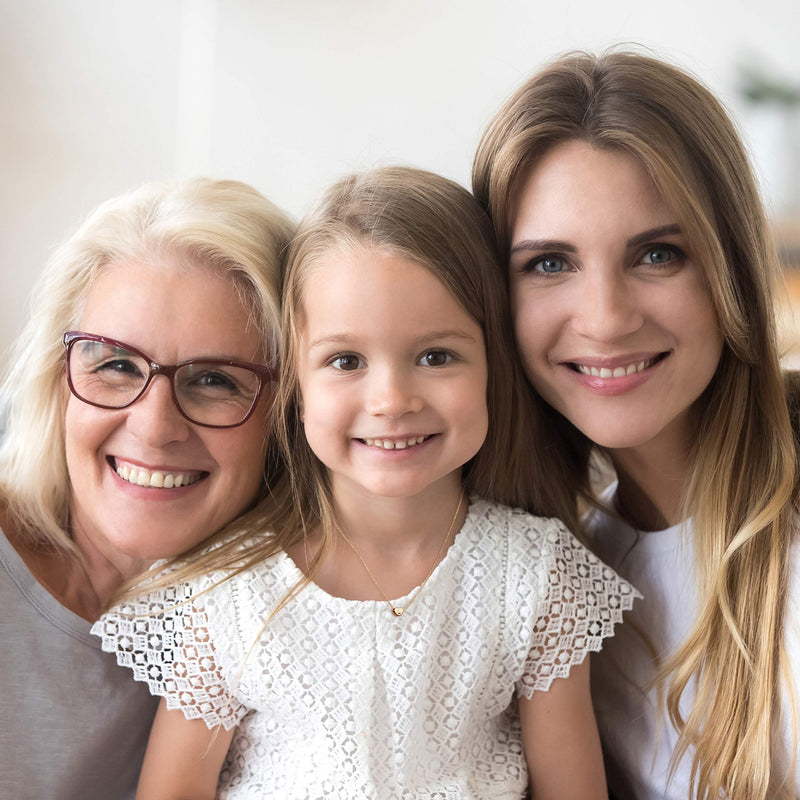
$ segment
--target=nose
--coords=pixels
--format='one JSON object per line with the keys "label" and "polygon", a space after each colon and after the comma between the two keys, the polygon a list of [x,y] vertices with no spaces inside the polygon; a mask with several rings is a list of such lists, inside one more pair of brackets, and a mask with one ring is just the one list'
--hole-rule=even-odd
{"label": "nose", "polygon": [[183,417],[176,405],[173,397],[169,379],[163,375],[155,375],[141,397],[127,409],[128,415],[128,428],[136,437],[149,446],[154,447],[162,447],[171,443],[186,441],[191,433],[191,423]]}
{"label": "nose", "polygon": [[615,341],[638,331],[644,323],[644,314],[636,279],[617,269],[595,269],[587,268],[582,275],[582,290],[573,309],[573,327],[576,332],[587,338],[599,341]]}
{"label": "nose", "polygon": [[365,407],[368,413],[375,416],[382,416],[392,419],[397,419],[408,413],[418,413],[423,408],[423,400],[417,389],[413,376],[406,370],[388,367],[372,368],[366,389]]}

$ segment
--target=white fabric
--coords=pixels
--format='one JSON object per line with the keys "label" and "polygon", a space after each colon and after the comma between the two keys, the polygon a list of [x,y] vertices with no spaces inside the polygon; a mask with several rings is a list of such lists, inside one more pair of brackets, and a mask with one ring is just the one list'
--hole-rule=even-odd
{"label": "white fabric", "polygon": [[[312,583],[261,629],[278,602],[302,576],[292,560],[283,553],[198,597],[198,591],[214,583],[212,578],[115,609],[94,626],[104,646],[173,707],[210,725],[238,726],[220,781],[219,798],[317,798],[355,800],[519,798],[525,794],[527,779],[514,691],[528,697],[565,675],[608,637],[633,599],[635,591],[579,544],[560,524],[475,499],[455,541],[410,609],[398,619],[383,601],[353,601],[332,597]],[[186,597],[192,600],[174,610],[170,607]]]}
{"label": "white fabric", "polygon": [[[607,563],[639,589],[644,596],[626,618],[626,624],[592,661],[592,687],[594,704],[607,761],[609,786],[619,800],[687,800],[690,796],[691,753],[683,758],[669,781],[670,760],[678,737],[665,712],[665,701],[651,685],[658,669],[641,633],[645,632],[662,665],[675,653],[692,629],[697,613],[691,521],[658,532],[639,532],[610,514],[592,510],[585,521],[594,551]],[[792,551],[793,565],[787,612],[786,642],[796,696],[800,702],[800,640],[797,627],[800,620],[800,546],[795,544]],[[784,692],[783,729],[778,738],[775,768],[778,775],[787,775],[791,767],[791,711]],[[614,508],[617,484],[612,484],[600,497],[607,508]],[[681,709],[688,710],[692,700],[691,684],[682,698]],[[796,791],[800,797],[800,773],[795,774]]]}

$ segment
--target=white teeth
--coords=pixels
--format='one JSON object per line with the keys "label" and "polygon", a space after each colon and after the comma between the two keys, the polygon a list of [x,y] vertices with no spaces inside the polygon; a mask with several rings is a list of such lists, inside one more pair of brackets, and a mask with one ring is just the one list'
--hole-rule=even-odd
{"label": "white teeth", "polygon": [[598,368],[577,364],[577,370],[582,374],[594,377],[605,378],[615,378],[622,377],[643,371],[646,368],[652,365],[653,361],[651,358],[643,361],[623,367],[617,367],[613,369],[607,368]]}
{"label": "white teeth", "polygon": [[420,444],[426,440],[427,436],[419,436],[410,438],[406,440],[394,440],[371,439],[368,438],[363,440],[368,446],[380,448],[385,450],[404,449]]}
{"label": "white teeth", "polygon": [[115,470],[120,477],[127,482],[136,485],[145,487],[170,489],[190,485],[200,479],[202,473],[198,472],[180,473],[176,472],[152,471],[142,468],[136,468],[120,463],[115,466]]}

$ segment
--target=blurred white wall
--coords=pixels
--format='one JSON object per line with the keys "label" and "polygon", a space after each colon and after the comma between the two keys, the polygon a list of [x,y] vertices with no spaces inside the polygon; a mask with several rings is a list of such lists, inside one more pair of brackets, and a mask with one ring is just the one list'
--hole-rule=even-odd
{"label": "blurred white wall", "polygon": [[714,89],[736,114],[747,115],[737,92],[737,66],[743,59],[761,59],[775,74],[800,85],[800,7],[796,0],[674,0],[670,3],[632,3],[628,0],[566,0],[561,4],[515,0],[239,0],[0,0],[0,353],[22,325],[27,294],[50,251],[99,201],[147,180],[199,173],[248,181],[298,217],[325,185],[344,172],[381,163],[403,162],[435,170],[468,185],[471,158],[480,133],[495,109],[522,79],[555,54],[570,49],[598,50],[621,42],[640,43],[694,71]]}

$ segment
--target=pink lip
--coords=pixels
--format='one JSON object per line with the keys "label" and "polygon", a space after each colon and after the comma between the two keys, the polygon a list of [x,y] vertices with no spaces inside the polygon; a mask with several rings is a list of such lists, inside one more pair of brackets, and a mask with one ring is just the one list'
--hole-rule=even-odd
{"label": "pink lip", "polygon": [[[580,384],[594,393],[603,396],[613,396],[622,395],[632,391],[648,381],[663,363],[668,360],[670,352],[658,353],[635,354],[616,357],[584,358],[574,361],[563,361],[558,364],[567,371],[570,376]],[[578,364],[588,367],[612,369],[651,360],[659,356],[663,356],[641,371],[628,375],[616,377],[601,377],[584,374],[574,369],[573,364]]]}
{"label": "pink lip", "polygon": [[620,367],[625,367],[654,359],[662,355],[670,353],[669,351],[656,350],[644,352],[628,353],[616,356],[597,355],[558,359],[558,363],[563,364],[574,364],[587,367],[612,369]]}
{"label": "pink lip", "polygon": [[184,467],[161,465],[156,465],[135,459],[118,456],[108,456],[107,460],[111,465],[113,470],[115,464],[121,463],[145,469],[152,472],[156,471],[167,472],[181,472],[185,473],[194,472],[204,472],[194,467]]}
{"label": "pink lip", "polygon": [[[203,485],[209,473],[204,471],[201,477],[193,483],[176,488],[164,489],[157,487],[138,485],[125,480],[118,474],[115,468],[116,459],[110,455],[106,460],[112,481],[116,487],[130,497],[137,499],[143,499],[149,502],[164,502],[175,501],[183,499],[195,489]],[[198,470],[184,470],[172,468],[151,467],[140,461],[127,459],[119,459],[122,463],[144,468],[150,471],[177,472],[202,472]]]}
{"label": "pink lip", "polygon": [[[439,434],[418,434],[406,436],[377,436],[361,437],[354,439],[356,443],[367,451],[374,452],[376,456],[397,458],[404,457],[409,457],[416,452],[427,449],[430,443],[438,438]],[[397,449],[387,449],[373,445],[368,445],[364,439],[388,441],[394,442],[401,441],[407,441],[412,438],[418,438],[425,435],[425,441],[415,445]]]}
{"label": "pink lip", "polygon": [[412,433],[414,434],[402,435],[368,435],[354,438],[364,441],[368,439],[394,442],[401,441],[407,441],[411,439],[416,439],[422,437],[429,437],[435,434]]}

